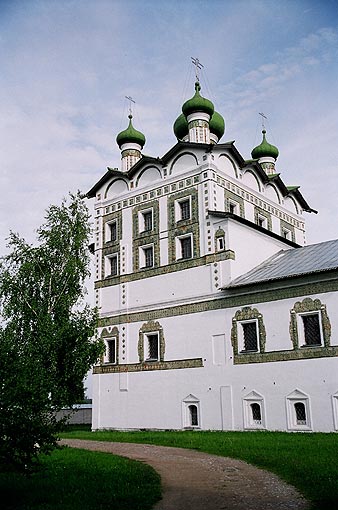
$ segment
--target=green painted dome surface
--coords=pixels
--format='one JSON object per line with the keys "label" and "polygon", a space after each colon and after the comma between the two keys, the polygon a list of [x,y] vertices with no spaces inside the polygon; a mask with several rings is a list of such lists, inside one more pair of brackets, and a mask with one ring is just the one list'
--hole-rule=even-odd
{"label": "green painted dome surface", "polygon": [[136,143],[140,145],[142,148],[144,145],[146,140],[144,134],[134,128],[132,124],[132,115],[128,115],[129,120],[129,124],[128,127],[117,135],[116,140],[116,141],[120,148],[123,144],[128,143]]}
{"label": "green painted dome surface", "polygon": [[182,111],[186,118],[190,114],[196,112],[203,112],[208,114],[212,116],[214,112],[214,107],[213,103],[209,100],[205,98],[200,95],[200,90],[201,88],[199,82],[195,82],[195,95],[190,99],[185,102],[182,107]]}
{"label": "green painted dome surface", "polygon": [[262,134],[263,132],[263,139],[260,145],[259,145],[252,150],[251,155],[253,159],[259,159],[263,157],[271,157],[275,159],[277,159],[277,158],[279,154],[278,148],[271,144],[267,142],[266,137],[265,139],[266,130],[263,129]]}
{"label": "green painted dome surface", "polygon": [[178,140],[182,140],[188,133],[188,123],[184,114],[182,113],[176,120],[173,127],[174,133],[176,137]]}
{"label": "green painted dome surface", "polygon": [[215,111],[212,116],[209,123],[210,132],[214,134],[220,139],[223,135],[225,131],[225,123],[224,119],[219,113]]}

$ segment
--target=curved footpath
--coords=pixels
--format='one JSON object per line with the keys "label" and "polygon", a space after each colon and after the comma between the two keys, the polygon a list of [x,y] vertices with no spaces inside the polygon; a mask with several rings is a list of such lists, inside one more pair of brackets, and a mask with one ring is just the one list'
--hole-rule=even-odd
{"label": "curved footpath", "polygon": [[155,505],[154,510],[309,510],[310,504],[294,488],[282,481],[275,475],[239,460],[207,454],[188,449],[129,443],[116,443],[70,439],[63,439],[60,444],[78,448],[106,452],[144,462],[150,465],[160,474],[162,482],[162,493],[163,499]]}

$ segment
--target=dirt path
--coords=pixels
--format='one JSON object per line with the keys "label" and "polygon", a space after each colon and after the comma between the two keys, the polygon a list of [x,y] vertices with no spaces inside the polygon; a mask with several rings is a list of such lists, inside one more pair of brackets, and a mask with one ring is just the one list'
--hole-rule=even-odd
{"label": "dirt path", "polygon": [[61,444],[84,449],[107,452],[145,462],[153,467],[161,475],[163,491],[163,499],[155,505],[154,510],[308,510],[311,506],[293,487],[280,480],[277,476],[238,460],[197,452],[193,450],[140,444],[124,443],[113,443],[96,441],[72,440],[61,440]]}

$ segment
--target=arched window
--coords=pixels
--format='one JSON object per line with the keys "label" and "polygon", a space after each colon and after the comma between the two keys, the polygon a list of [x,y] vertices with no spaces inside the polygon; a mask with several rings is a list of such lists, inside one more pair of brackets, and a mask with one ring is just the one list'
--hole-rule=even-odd
{"label": "arched window", "polygon": [[251,408],[252,418],[252,422],[255,424],[260,425],[262,422],[261,412],[261,408],[260,404],[256,403],[252,403],[250,406]]}
{"label": "arched window", "polygon": [[198,426],[198,410],[196,405],[194,404],[192,404],[188,406],[190,422],[190,426]]}
{"label": "arched window", "polygon": [[306,411],[304,403],[300,402],[296,402],[294,405],[296,416],[296,421],[297,425],[305,425],[307,424],[306,415]]}

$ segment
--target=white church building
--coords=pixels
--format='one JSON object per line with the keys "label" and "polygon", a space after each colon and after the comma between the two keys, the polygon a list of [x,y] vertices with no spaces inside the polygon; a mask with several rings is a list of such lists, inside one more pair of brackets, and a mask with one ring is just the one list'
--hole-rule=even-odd
{"label": "white church building", "polygon": [[105,354],[93,370],[93,429],[173,429],[323,431],[338,431],[338,240],[305,246],[304,214],[313,212],[297,186],[287,186],[278,172],[278,149],[267,142],[264,128],[262,143],[252,150],[252,159],[245,160],[232,142],[219,142],[224,133],[224,120],[209,100],[203,97],[198,79],[193,97],[185,102],[173,129],[178,142],[160,159],[143,155],[144,135],[135,129],[129,114],[129,126],[116,137],[121,153],[121,168],[110,168],[88,193],[88,197],[95,199],[95,299],[100,311],[99,333],[106,345]]}

